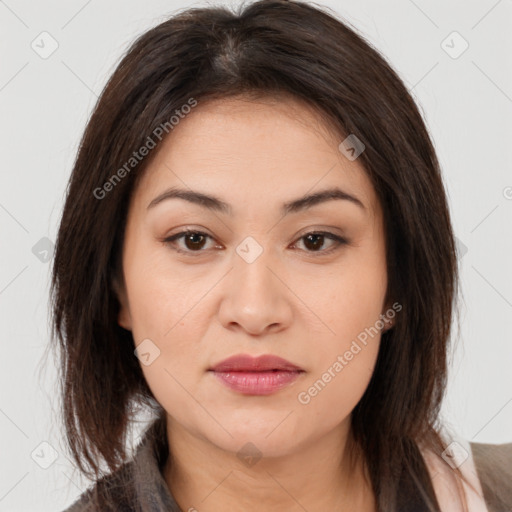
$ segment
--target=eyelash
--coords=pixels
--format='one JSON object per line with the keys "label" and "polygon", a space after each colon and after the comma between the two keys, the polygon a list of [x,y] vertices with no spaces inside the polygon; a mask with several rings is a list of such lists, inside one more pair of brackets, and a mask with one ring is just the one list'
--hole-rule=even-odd
{"label": "eyelash", "polygon": [[[206,233],[200,231],[190,230],[186,230],[168,237],[162,240],[163,243],[172,246],[172,249],[177,252],[195,257],[206,251],[207,250],[202,249],[195,251],[179,249],[175,245],[175,241],[182,239],[186,236],[194,234],[213,239],[212,237]],[[301,236],[298,240],[301,240],[310,235],[320,235],[337,243],[331,248],[332,249],[315,251],[305,251],[311,254],[327,255],[337,250],[341,247],[350,243],[348,239],[326,231],[312,231]]]}

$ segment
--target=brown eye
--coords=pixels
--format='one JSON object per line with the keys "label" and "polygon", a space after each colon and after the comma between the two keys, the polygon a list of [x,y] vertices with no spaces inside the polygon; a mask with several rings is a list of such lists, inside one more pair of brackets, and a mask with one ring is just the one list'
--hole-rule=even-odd
{"label": "brown eye", "polygon": [[169,243],[174,246],[176,246],[176,241],[183,239],[185,249],[179,247],[174,247],[177,252],[184,253],[197,253],[204,252],[203,249],[208,238],[212,238],[208,234],[201,232],[188,230],[190,231],[184,231],[171,236],[163,240],[164,243]]}
{"label": "brown eye", "polygon": [[187,249],[194,250],[200,249],[204,246],[205,240],[205,235],[197,233],[190,233],[184,236],[184,242]]}
{"label": "brown eye", "polygon": [[304,237],[305,243],[304,245],[310,250],[317,251],[315,250],[321,249],[325,241],[325,236],[322,234],[310,234]]}
{"label": "brown eye", "polygon": [[[346,245],[348,242],[348,240],[342,237],[338,236],[333,233],[327,232],[311,232],[301,237],[300,240],[303,240],[307,252],[318,252],[324,254],[328,254],[335,250],[341,245]],[[329,249],[323,250],[322,248],[324,245],[326,239],[330,240],[334,242]]]}
{"label": "brown eye", "polygon": [[[212,239],[211,236],[203,232],[188,230],[173,235],[164,239],[163,242],[172,245],[174,250],[178,252],[194,256],[199,256],[202,252],[206,252],[205,246],[208,239]],[[310,232],[298,239],[304,242],[305,252],[312,253],[319,253],[320,255],[329,254],[339,248],[339,246],[348,244],[349,240],[329,232]],[[323,249],[326,240],[333,242],[329,249]],[[183,240],[183,244],[180,248],[176,242]]]}

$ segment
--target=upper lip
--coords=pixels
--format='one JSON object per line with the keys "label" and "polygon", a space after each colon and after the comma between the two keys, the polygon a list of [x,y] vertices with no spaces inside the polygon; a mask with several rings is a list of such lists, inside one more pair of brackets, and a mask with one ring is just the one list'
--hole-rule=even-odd
{"label": "upper lip", "polygon": [[228,358],[208,369],[217,372],[240,371],[251,371],[255,372],[260,371],[269,371],[273,370],[290,371],[303,371],[301,368],[282,358],[274,355],[263,355],[256,357],[244,354],[239,354]]}

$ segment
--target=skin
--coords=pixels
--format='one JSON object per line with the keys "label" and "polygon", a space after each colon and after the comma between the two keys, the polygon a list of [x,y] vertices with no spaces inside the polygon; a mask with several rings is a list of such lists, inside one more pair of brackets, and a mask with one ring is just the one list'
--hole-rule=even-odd
{"label": "skin", "polygon": [[[298,402],[298,393],[308,390],[349,348],[360,332],[373,325],[391,305],[385,303],[387,280],[383,215],[376,193],[359,160],[350,161],[337,148],[343,139],[330,130],[321,116],[306,105],[289,98],[252,100],[234,98],[201,103],[174,128],[147,169],[131,200],[125,233],[119,325],[132,331],[136,346],[148,338],[161,352],[151,364],[141,366],[150,389],[168,414],[168,437],[172,461],[165,465],[164,478],[181,509],[203,512],[234,510],[298,511],[341,510],[376,511],[375,500],[360,457],[351,465],[347,449],[351,441],[350,415],[370,382],[380,345],[380,332],[306,404]],[[245,396],[226,387],[207,369],[230,356],[243,353],[253,355],[276,354],[306,370],[294,383],[268,396]],[[148,209],[150,201],[173,185],[212,194],[231,205],[233,216],[213,211],[180,199],[167,199]],[[345,200],[330,200],[303,211],[282,217],[280,210],[282,203],[335,185],[360,199],[365,209]],[[249,235],[263,248],[262,254],[249,264],[235,249]],[[188,241],[184,238],[165,244],[162,240],[187,228],[207,233],[211,238]],[[348,245],[338,245],[326,237],[309,243],[303,237],[320,229],[348,238]],[[261,452],[261,459],[249,466],[236,455],[248,441]],[[172,247],[188,250],[188,254],[178,254]]]}

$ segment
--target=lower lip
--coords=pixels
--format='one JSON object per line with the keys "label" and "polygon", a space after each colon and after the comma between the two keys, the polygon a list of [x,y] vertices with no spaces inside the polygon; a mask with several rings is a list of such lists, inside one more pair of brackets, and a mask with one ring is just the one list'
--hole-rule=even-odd
{"label": "lower lip", "polygon": [[221,382],[231,389],[239,392],[243,394],[254,395],[268,395],[277,391],[290,384],[297,379],[302,372],[296,371],[278,371],[256,372],[217,372],[213,371],[214,375],[221,380]]}

